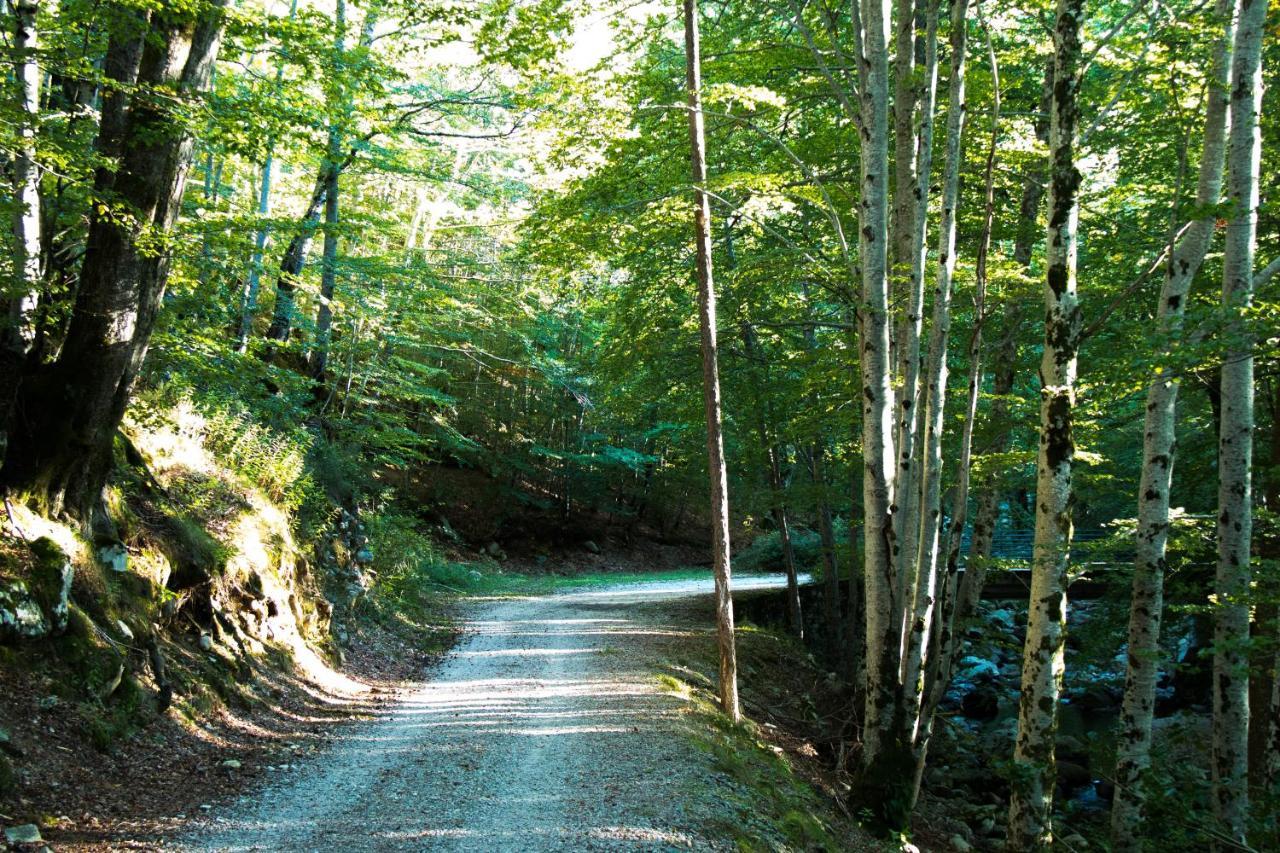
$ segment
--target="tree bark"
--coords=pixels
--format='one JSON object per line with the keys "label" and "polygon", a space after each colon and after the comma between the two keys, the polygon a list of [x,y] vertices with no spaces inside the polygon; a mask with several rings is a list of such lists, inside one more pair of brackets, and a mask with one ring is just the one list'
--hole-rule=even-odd
{"label": "tree bark", "polygon": [[856,808],[869,808],[874,819],[886,827],[900,827],[908,817],[913,759],[909,743],[901,743],[898,694],[901,601],[895,571],[895,524],[892,506],[895,467],[888,254],[888,199],[889,79],[888,42],[890,10],[888,0],[859,0],[859,18],[853,29],[859,40],[856,58],[861,76],[861,150],[860,255],[862,278],[861,298],[858,312],[862,411],[863,488],[866,666],[862,763],[853,794]]}
{"label": "tree bark", "polygon": [[1229,317],[1223,336],[1225,345],[1221,377],[1222,410],[1219,440],[1218,557],[1214,594],[1213,736],[1212,765],[1214,811],[1222,832],[1241,845],[1245,843],[1248,802],[1247,768],[1249,595],[1252,527],[1251,477],[1254,406],[1252,342],[1242,318],[1252,301],[1260,170],[1261,48],[1267,8],[1266,0],[1241,0],[1233,54],[1230,88],[1228,154],[1228,196],[1232,212],[1226,231],[1223,264],[1222,304]]}
{"label": "tree bark", "polygon": [[1067,570],[1072,531],[1073,414],[1081,318],[1076,289],[1078,198],[1081,177],[1075,162],[1079,77],[1081,53],[1080,31],[1085,0],[1059,0],[1054,30],[1055,62],[1050,135],[1050,179],[1046,263],[1044,355],[1041,364],[1041,425],[1036,500],[1037,511],[1028,622],[1024,651],[1008,832],[1008,845],[1015,850],[1046,850],[1052,843],[1052,800],[1056,781],[1055,742],[1058,703],[1064,670]]}
{"label": "tree bark", "polygon": [[24,355],[31,350],[35,337],[35,320],[41,286],[41,227],[40,172],[36,159],[36,137],[39,120],[41,72],[37,58],[38,44],[37,21],[40,0],[17,0],[13,9],[13,51],[19,98],[18,148],[13,157],[13,186],[15,205],[12,224],[15,252],[13,263],[20,288],[11,300],[3,345],[16,354]]}
{"label": "tree bark", "polygon": [[700,46],[697,0],[683,0],[686,62],[686,80],[692,179],[694,186],[694,216],[700,323],[703,363],[704,394],[713,535],[713,561],[719,654],[719,691],[722,710],[734,723],[740,719],[731,581],[728,487],[723,444],[717,344],[716,307],[711,253],[710,202],[706,187],[707,176],[705,132],[701,98]]}
{"label": "tree bark", "polygon": [[[949,103],[946,136],[946,158],[943,176],[942,212],[939,230],[939,265],[935,284],[928,356],[924,372],[928,379],[924,393],[924,432],[920,466],[918,523],[906,545],[916,552],[912,610],[904,663],[903,696],[910,728],[906,735],[916,744],[917,768],[923,763],[924,747],[917,737],[922,733],[921,716],[925,691],[925,664],[936,614],[938,562],[942,518],[941,491],[943,421],[948,374],[947,365],[954,272],[956,265],[956,223],[965,113],[965,83],[967,48],[966,27],[968,0],[951,0]],[[936,42],[936,12],[930,22]]]}
{"label": "tree bark", "polygon": [[[896,96],[901,97],[905,90],[911,94],[906,105],[895,101],[896,157],[903,157],[903,148],[915,150],[908,155],[911,166],[905,170],[897,162],[898,180],[894,198],[893,242],[895,247],[895,266],[907,266],[906,293],[898,296],[904,307],[897,326],[896,378],[900,387],[895,397],[898,418],[895,436],[898,464],[893,495],[898,540],[903,543],[896,566],[900,612],[894,615],[899,622],[902,678],[906,679],[907,636],[913,621],[914,590],[919,572],[917,540],[921,491],[921,467],[918,444],[923,414],[921,410],[921,339],[927,246],[926,241],[938,67],[938,21],[940,0],[922,0],[926,34],[917,40],[916,50],[922,52],[922,70],[915,72],[911,63],[902,63],[904,25],[913,33],[917,22],[909,17],[911,3],[899,1],[899,16],[908,15],[907,25],[899,20]],[[919,119],[912,137],[911,107],[918,100]],[[906,111],[908,138],[904,142],[901,113]],[[905,85],[900,78],[903,72],[909,76]],[[916,90],[914,77],[918,72],[920,81]]]}
{"label": "tree bark", "polygon": [[[1118,853],[1140,853],[1142,846],[1142,811],[1145,799],[1144,778],[1150,765],[1150,747],[1159,659],[1159,641],[1163,604],[1163,585],[1170,520],[1170,494],[1176,447],[1176,409],[1179,384],[1173,373],[1165,379],[1163,365],[1157,367],[1157,379],[1148,387],[1137,520],[1137,535],[1128,632],[1126,684],[1121,714],[1115,774],[1116,792],[1111,815],[1111,844]],[[1212,210],[1220,201],[1224,160],[1231,47],[1235,0],[1218,0],[1214,12],[1224,23],[1224,31],[1216,46],[1208,86],[1203,143],[1195,204],[1199,211]],[[1172,342],[1180,336],[1189,290],[1211,244],[1215,226],[1213,214],[1194,220],[1170,254],[1157,309],[1157,340]]]}
{"label": "tree bark", "polygon": [[330,162],[327,155],[316,180],[312,193],[300,221],[300,228],[292,237],[282,257],[276,284],[276,294],[272,320],[265,335],[268,340],[283,342],[288,340],[292,329],[294,306],[294,295],[326,197],[330,181]]}
{"label": "tree bark", "polygon": [[[8,484],[32,493],[54,514],[66,513],[98,531],[111,531],[109,520],[100,512],[101,494],[111,468],[113,439],[147,349],[168,272],[169,255],[141,251],[140,240],[167,236],[178,216],[183,188],[192,157],[192,138],[158,99],[138,97],[122,111],[119,133],[120,164],[110,185],[121,206],[105,214],[96,209],[92,215],[77,299],[59,361],[37,381],[27,383],[19,403],[25,415],[20,440],[11,441],[5,462],[4,478]],[[193,17],[154,12],[137,68],[137,83],[144,88],[171,88],[179,98],[191,98],[207,85],[223,32],[225,0],[213,0]],[[114,40],[106,66],[128,73],[136,39],[132,36]],[[104,111],[103,148],[114,148],[114,132]]]}
{"label": "tree bark", "polygon": [[[237,352],[246,353],[254,319],[257,312],[262,266],[269,233],[268,225],[263,221],[255,234],[254,248],[241,300],[240,321],[237,334]],[[275,137],[267,142],[267,150],[262,167],[258,200],[258,216],[264,220],[270,213],[274,161]],[[285,56],[283,50],[276,67],[275,87],[278,92],[282,84],[285,68]],[[288,16],[289,23],[296,18],[298,0],[291,0]]]}

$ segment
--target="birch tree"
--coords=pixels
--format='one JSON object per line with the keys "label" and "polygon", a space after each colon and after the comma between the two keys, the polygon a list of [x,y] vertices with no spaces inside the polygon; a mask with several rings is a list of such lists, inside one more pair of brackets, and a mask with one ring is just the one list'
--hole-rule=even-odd
{"label": "birch tree", "polygon": [[[1163,586],[1170,518],[1170,493],[1176,450],[1176,410],[1179,385],[1175,372],[1161,364],[1155,381],[1148,387],[1143,438],[1143,464],[1138,493],[1137,536],[1129,622],[1125,693],[1121,712],[1111,830],[1112,846],[1115,851],[1141,851],[1144,776],[1150,764],[1151,731],[1158,671],[1159,637],[1163,606]],[[1170,253],[1157,308],[1157,340],[1175,342],[1181,333],[1190,287],[1210,247],[1216,225],[1212,211],[1221,196],[1227,122],[1227,92],[1235,11],[1235,0],[1217,0],[1214,13],[1223,23],[1223,33],[1216,44],[1207,88],[1202,150],[1194,205],[1203,215],[1192,221]]]}
{"label": "birch tree", "polygon": [[859,74],[861,165],[860,236],[861,293],[858,313],[862,416],[865,604],[866,614],[866,682],[862,767],[858,784],[858,798],[877,811],[877,818],[890,825],[902,823],[908,806],[899,781],[913,767],[909,745],[895,742],[895,713],[897,703],[900,597],[895,576],[894,555],[897,549],[891,506],[895,467],[888,254],[889,29],[890,11],[888,0],[858,0],[853,31],[857,40],[855,56]]}
{"label": "birch tree", "polygon": [[1037,467],[1036,510],[1029,611],[1024,651],[1007,841],[1013,850],[1042,850],[1052,843],[1052,800],[1056,781],[1055,742],[1058,703],[1064,670],[1067,570],[1072,533],[1073,414],[1081,318],[1076,285],[1078,205],[1081,176],[1075,161],[1081,45],[1080,34],[1085,0],[1058,0],[1054,30],[1054,82],[1051,102],[1049,214],[1046,255],[1045,342],[1041,367],[1040,439]]}
{"label": "birch tree", "polygon": [[[942,438],[948,374],[947,365],[951,317],[951,302],[956,264],[956,229],[962,147],[966,111],[965,82],[967,52],[966,18],[969,0],[951,0],[951,48],[945,160],[938,241],[938,269],[934,288],[929,348],[924,370],[927,379],[924,391],[923,436],[919,481],[909,483],[907,488],[919,491],[918,523],[906,545],[915,551],[915,575],[912,610],[904,660],[903,689],[908,716],[909,736],[915,745],[917,769],[922,764],[924,744],[920,717],[925,687],[925,661],[934,624],[937,595],[938,561],[942,519]],[[936,13],[931,27],[936,30]]]}
{"label": "birch tree", "polygon": [[13,9],[13,51],[21,121],[18,131],[19,147],[14,154],[12,167],[15,207],[12,225],[16,252],[13,263],[17,272],[18,290],[11,299],[5,345],[17,354],[24,354],[30,350],[35,338],[35,317],[41,285],[41,232],[40,171],[36,159],[36,140],[39,117],[42,73],[37,60],[38,43],[37,24],[40,0],[16,0]]}
{"label": "birch tree", "polygon": [[1254,405],[1252,342],[1245,327],[1243,314],[1252,303],[1261,151],[1259,121],[1262,93],[1261,49],[1267,10],[1266,0],[1241,0],[1233,54],[1230,84],[1227,193],[1231,208],[1224,247],[1222,305],[1228,316],[1221,372],[1221,411],[1219,435],[1218,556],[1214,595],[1213,729],[1212,767],[1214,811],[1223,833],[1238,844],[1244,845],[1248,812],[1247,747],[1249,720],[1248,691],[1249,586],[1251,578],[1252,484],[1251,478]]}
{"label": "birch tree", "polygon": [[735,723],[740,717],[737,682],[730,558],[728,487],[723,443],[716,321],[716,307],[711,252],[711,211],[707,187],[705,128],[702,106],[698,8],[696,0],[683,0],[685,35],[686,85],[691,167],[694,190],[694,219],[708,460],[710,480],[713,563],[719,656],[719,691],[722,710]]}

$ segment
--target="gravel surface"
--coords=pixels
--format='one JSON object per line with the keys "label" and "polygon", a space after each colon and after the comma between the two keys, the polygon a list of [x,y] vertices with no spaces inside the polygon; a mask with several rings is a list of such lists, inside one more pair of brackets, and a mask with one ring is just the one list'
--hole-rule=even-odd
{"label": "gravel surface", "polygon": [[[710,580],[635,584],[560,595],[476,605],[465,637],[420,689],[410,692],[381,719],[349,731],[326,753],[276,772],[275,782],[246,796],[226,814],[215,813],[177,846],[184,850],[502,850],[733,849],[728,839],[717,839],[708,824],[733,818],[719,797],[728,784],[684,734],[686,701],[662,690],[653,674],[664,644],[686,633],[706,641],[708,626],[675,625],[650,603],[711,593]],[[737,589],[782,585],[781,576],[739,578]]]}

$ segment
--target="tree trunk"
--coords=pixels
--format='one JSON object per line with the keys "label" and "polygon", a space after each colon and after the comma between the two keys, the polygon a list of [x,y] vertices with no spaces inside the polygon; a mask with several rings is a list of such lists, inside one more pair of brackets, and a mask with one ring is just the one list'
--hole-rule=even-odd
{"label": "tree trunk", "polygon": [[[808,455],[808,466],[812,483],[816,491],[816,518],[820,539],[823,562],[823,603],[825,630],[828,648],[833,658],[838,661],[844,656],[844,645],[842,641],[840,591],[831,505],[827,492],[826,455],[825,441],[820,434],[815,436]],[[818,349],[816,329],[812,323],[806,323],[804,331],[806,347],[811,353]],[[807,283],[801,283],[807,312],[811,312],[810,290]]]}
{"label": "tree trunk", "polygon": [[283,342],[288,340],[292,329],[294,306],[294,295],[319,218],[321,209],[325,204],[327,191],[330,184],[330,160],[326,157],[317,178],[306,208],[301,218],[300,228],[292,237],[282,257],[276,284],[276,296],[271,323],[265,335],[268,340]]}
{"label": "tree trunk", "polygon": [[1219,443],[1218,559],[1215,586],[1213,724],[1213,803],[1220,830],[1242,846],[1245,842],[1248,801],[1247,769],[1249,597],[1252,523],[1251,478],[1254,402],[1252,344],[1242,319],[1252,300],[1261,139],[1259,128],[1262,90],[1261,47],[1267,8],[1266,0],[1242,0],[1235,38],[1230,89],[1228,155],[1228,198],[1232,209],[1224,245],[1222,303],[1230,318],[1224,331],[1224,359],[1221,371],[1222,410]]}
{"label": "tree trunk", "polygon": [[[76,302],[61,355],[50,371],[25,385],[20,405],[26,414],[22,432],[10,444],[3,475],[8,484],[33,493],[52,512],[69,514],[99,532],[111,532],[110,522],[100,511],[101,495],[111,467],[113,441],[147,348],[167,276],[169,257],[142,252],[139,238],[168,234],[178,215],[183,188],[192,157],[192,138],[157,101],[138,97],[123,112],[119,132],[121,159],[112,184],[113,193],[133,216],[125,218],[93,211]],[[137,83],[149,87],[171,87],[179,98],[191,98],[207,85],[224,27],[225,0],[213,0],[194,20],[154,13],[137,70]],[[142,42],[131,35],[114,41],[105,65],[128,72],[134,45]],[[115,145],[104,111],[104,148]]]}
{"label": "tree trunk", "polygon": [[[335,90],[329,108],[329,120],[325,170],[326,174],[324,234],[320,289],[315,326],[315,339],[309,360],[308,369],[311,376],[318,381],[324,378],[329,354],[333,313],[332,304],[336,288],[340,211],[339,180],[342,167],[341,163],[344,127],[350,121],[351,105],[349,96],[342,89],[345,79],[346,0],[337,0],[335,7],[335,34],[333,78]],[[372,34],[372,21],[376,13],[376,7],[368,13],[364,26],[369,36],[360,38],[360,46],[364,47]]]}
{"label": "tree trunk", "polygon": [[[911,3],[899,0],[896,99],[910,91],[906,104],[895,99],[896,158],[902,156],[903,148],[915,147],[908,160],[915,167],[904,170],[895,162],[898,178],[894,199],[893,241],[895,249],[895,267],[907,267],[906,294],[899,294],[898,301],[905,306],[899,319],[896,340],[896,376],[901,388],[895,399],[898,417],[895,439],[898,461],[893,497],[898,540],[903,543],[896,566],[900,612],[895,615],[900,627],[901,678],[908,678],[905,649],[913,621],[914,590],[919,574],[917,539],[919,528],[921,468],[918,445],[921,422],[921,340],[926,262],[926,234],[938,68],[937,39],[940,0],[925,0],[915,14],[925,16],[925,36],[916,40],[916,51],[922,53],[922,70],[913,72],[912,64],[902,62],[904,26],[913,34],[919,22],[910,16]],[[918,99],[919,119],[912,137],[912,108]],[[902,140],[904,111],[909,139]],[[900,78],[904,72],[909,77],[905,84]]]}
{"label": "tree trunk", "polygon": [[995,212],[995,176],[1001,120],[1001,94],[998,61],[989,31],[987,41],[992,81],[991,132],[986,161],[983,224],[977,249],[975,266],[974,325],[968,349],[970,368],[950,530],[941,544],[946,556],[946,572],[939,589],[938,624],[929,637],[929,656],[923,692],[924,708],[922,715],[919,753],[923,759],[932,731],[934,715],[949,683],[960,646],[955,640],[956,621],[969,617],[970,610],[960,608],[969,603],[958,597],[958,581],[963,532],[967,517],[973,443],[979,394],[983,379],[982,343],[986,314],[986,291],[989,253]]}
{"label": "tree trunk", "polygon": [[[918,737],[922,731],[921,722],[925,685],[925,664],[936,613],[938,562],[942,518],[941,505],[942,446],[952,294],[956,259],[956,224],[965,112],[966,36],[967,0],[951,0],[949,99],[941,219],[939,231],[939,263],[934,293],[926,376],[923,446],[920,461],[918,525],[915,530],[903,530],[913,537],[905,543],[916,550],[913,602],[903,670],[903,697],[911,730],[905,734],[916,744],[917,768],[923,765],[924,748]],[[929,22],[936,42],[936,11]]]}
{"label": "tree trunk", "polygon": [[826,473],[825,450],[821,443],[815,443],[810,450],[810,474],[813,485],[818,491],[816,517],[823,562],[824,615],[829,648],[837,660],[842,656],[843,648],[842,644],[840,586],[832,512],[830,502],[826,492],[829,486]]}
{"label": "tree trunk", "polygon": [[13,265],[20,285],[10,304],[8,322],[4,332],[3,346],[19,355],[29,352],[35,339],[35,318],[41,286],[41,228],[40,171],[35,158],[36,133],[39,119],[41,71],[37,59],[38,44],[37,23],[39,0],[17,0],[13,10],[13,51],[19,98],[18,148],[13,157],[13,186],[15,205],[13,216],[14,254]]}
{"label": "tree trunk", "polygon": [[[1143,464],[1139,487],[1136,547],[1129,622],[1126,684],[1121,713],[1115,775],[1116,791],[1111,818],[1112,848],[1120,853],[1141,853],[1145,774],[1150,764],[1151,733],[1159,659],[1159,637],[1163,605],[1163,585],[1170,520],[1170,493],[1176,446],[1176,408],[1179,383],[1172,377],[1158,377],[1148,389],[1144,431]],[[1220,201],[1224,160],[1231,43],[1235,0],[1218,0],[1214,13],[1225,22],[1224,33],[1217,43],[1208,87],[1203,144],[1196,197],[1197,210],[1212,210]],[[1157,310],[1157,340],[1173,342],[1180,336],[1188,292],[1212,241],[1215,225],[1213,214],[1196,219],[1171,251]]]}
{"label": "tree trunk", "polygon": [[1075,162],[1075,141],[1078,118],[1079,67],[1081,56],[1080,32],[1085,0],[1059,0],[1054,30],[1055,64],[1050,136],[1050,174],[1044,355],[1041,364],[1041,426],[1036,499],[1036,523],[1028,622],[1024,651],[1008,834],[1008,845],[1015,850],[1045,850],[1052,842],[1052,800],[1056,780],[1055,743],[1058,704],[1064,668],[1067,569],[1072,532],[1072,471],[1074,452],[1072,425],[1081,319],[1076,287],[1078,196],[1081,178]]}
{"label": "tree trunk", "polygon": [[[255,235],[254,249],[241,301],[240,321],[237,334],[237,352],[242,353],[246,352],[258,301],[263,260],[269,233],[265,220],[259,227]],[[274,137],[268,141],[266,155],[263,161],[258,201],[258,216],[264,220],[270,214],[275,142]],[[275,85],[278,92],[282,83],[285,69],[285,56],[283,50],[276,67]],[[297,0],[291,0],[288,18],[289,22],[294,22],[297,10]]]}
{"label": "tree trunk", "polygon": [[722,432],[716,325],[716,304],[711,257],[710,204],[706,188],[705,128],[701,100],[700,44],[697,0],[683,0],[686,61],[686,79],[692,179],[695,199],[694,216],[703,364],[704,394],[713,535],[713,563],[719,651],[719,691],[722,710],[734,722],[740,720],[731,582],[728,491]]}
{"label": "tree trunk", "polygon": [[856,808],[869,808],[874,819],[886,827],[902,827],[909,811],[913,760],[909,743],[902,742],[897,711],[901,610],[894,555],[896,550],[892,497],[895,474],[894,421],[890,340],[888,245],[888,89],[888,38],[890,19],[888,0],[860,0],[860,19],[852,28],[861,38],[856,59],[861,73],[861,172],[862,179],[860,245],[862,288],[859,312],[862,419],[865,608],[866,612],[866,676],[862,765],[853,794]]}
{"label": "tree trunk", "polygon": [[[325,196],[325,225],[321,274],[321,285],[317,309],[315,341],[309,362],[309,372],[314,379],[320,380],[324,377],[329,353],[332,319],[332,303],[336,287],[338,245],[339,203],[339,171],[336,158],[339,154],[341,142],[341,129],[336,121],[330,125],[328,180]],[[344,0],[338,0],[338,8],[342,9]]]}

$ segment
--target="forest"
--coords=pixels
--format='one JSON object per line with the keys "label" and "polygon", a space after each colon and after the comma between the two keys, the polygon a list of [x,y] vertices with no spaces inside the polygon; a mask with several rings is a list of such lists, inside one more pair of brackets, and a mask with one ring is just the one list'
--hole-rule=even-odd
{"label": "forest", "polygon": [[11,849],[564,850],[1280,850],[1280,7],[1257,0],[1,0],[0,203],[7,226],[0,241],[0,821]]}

